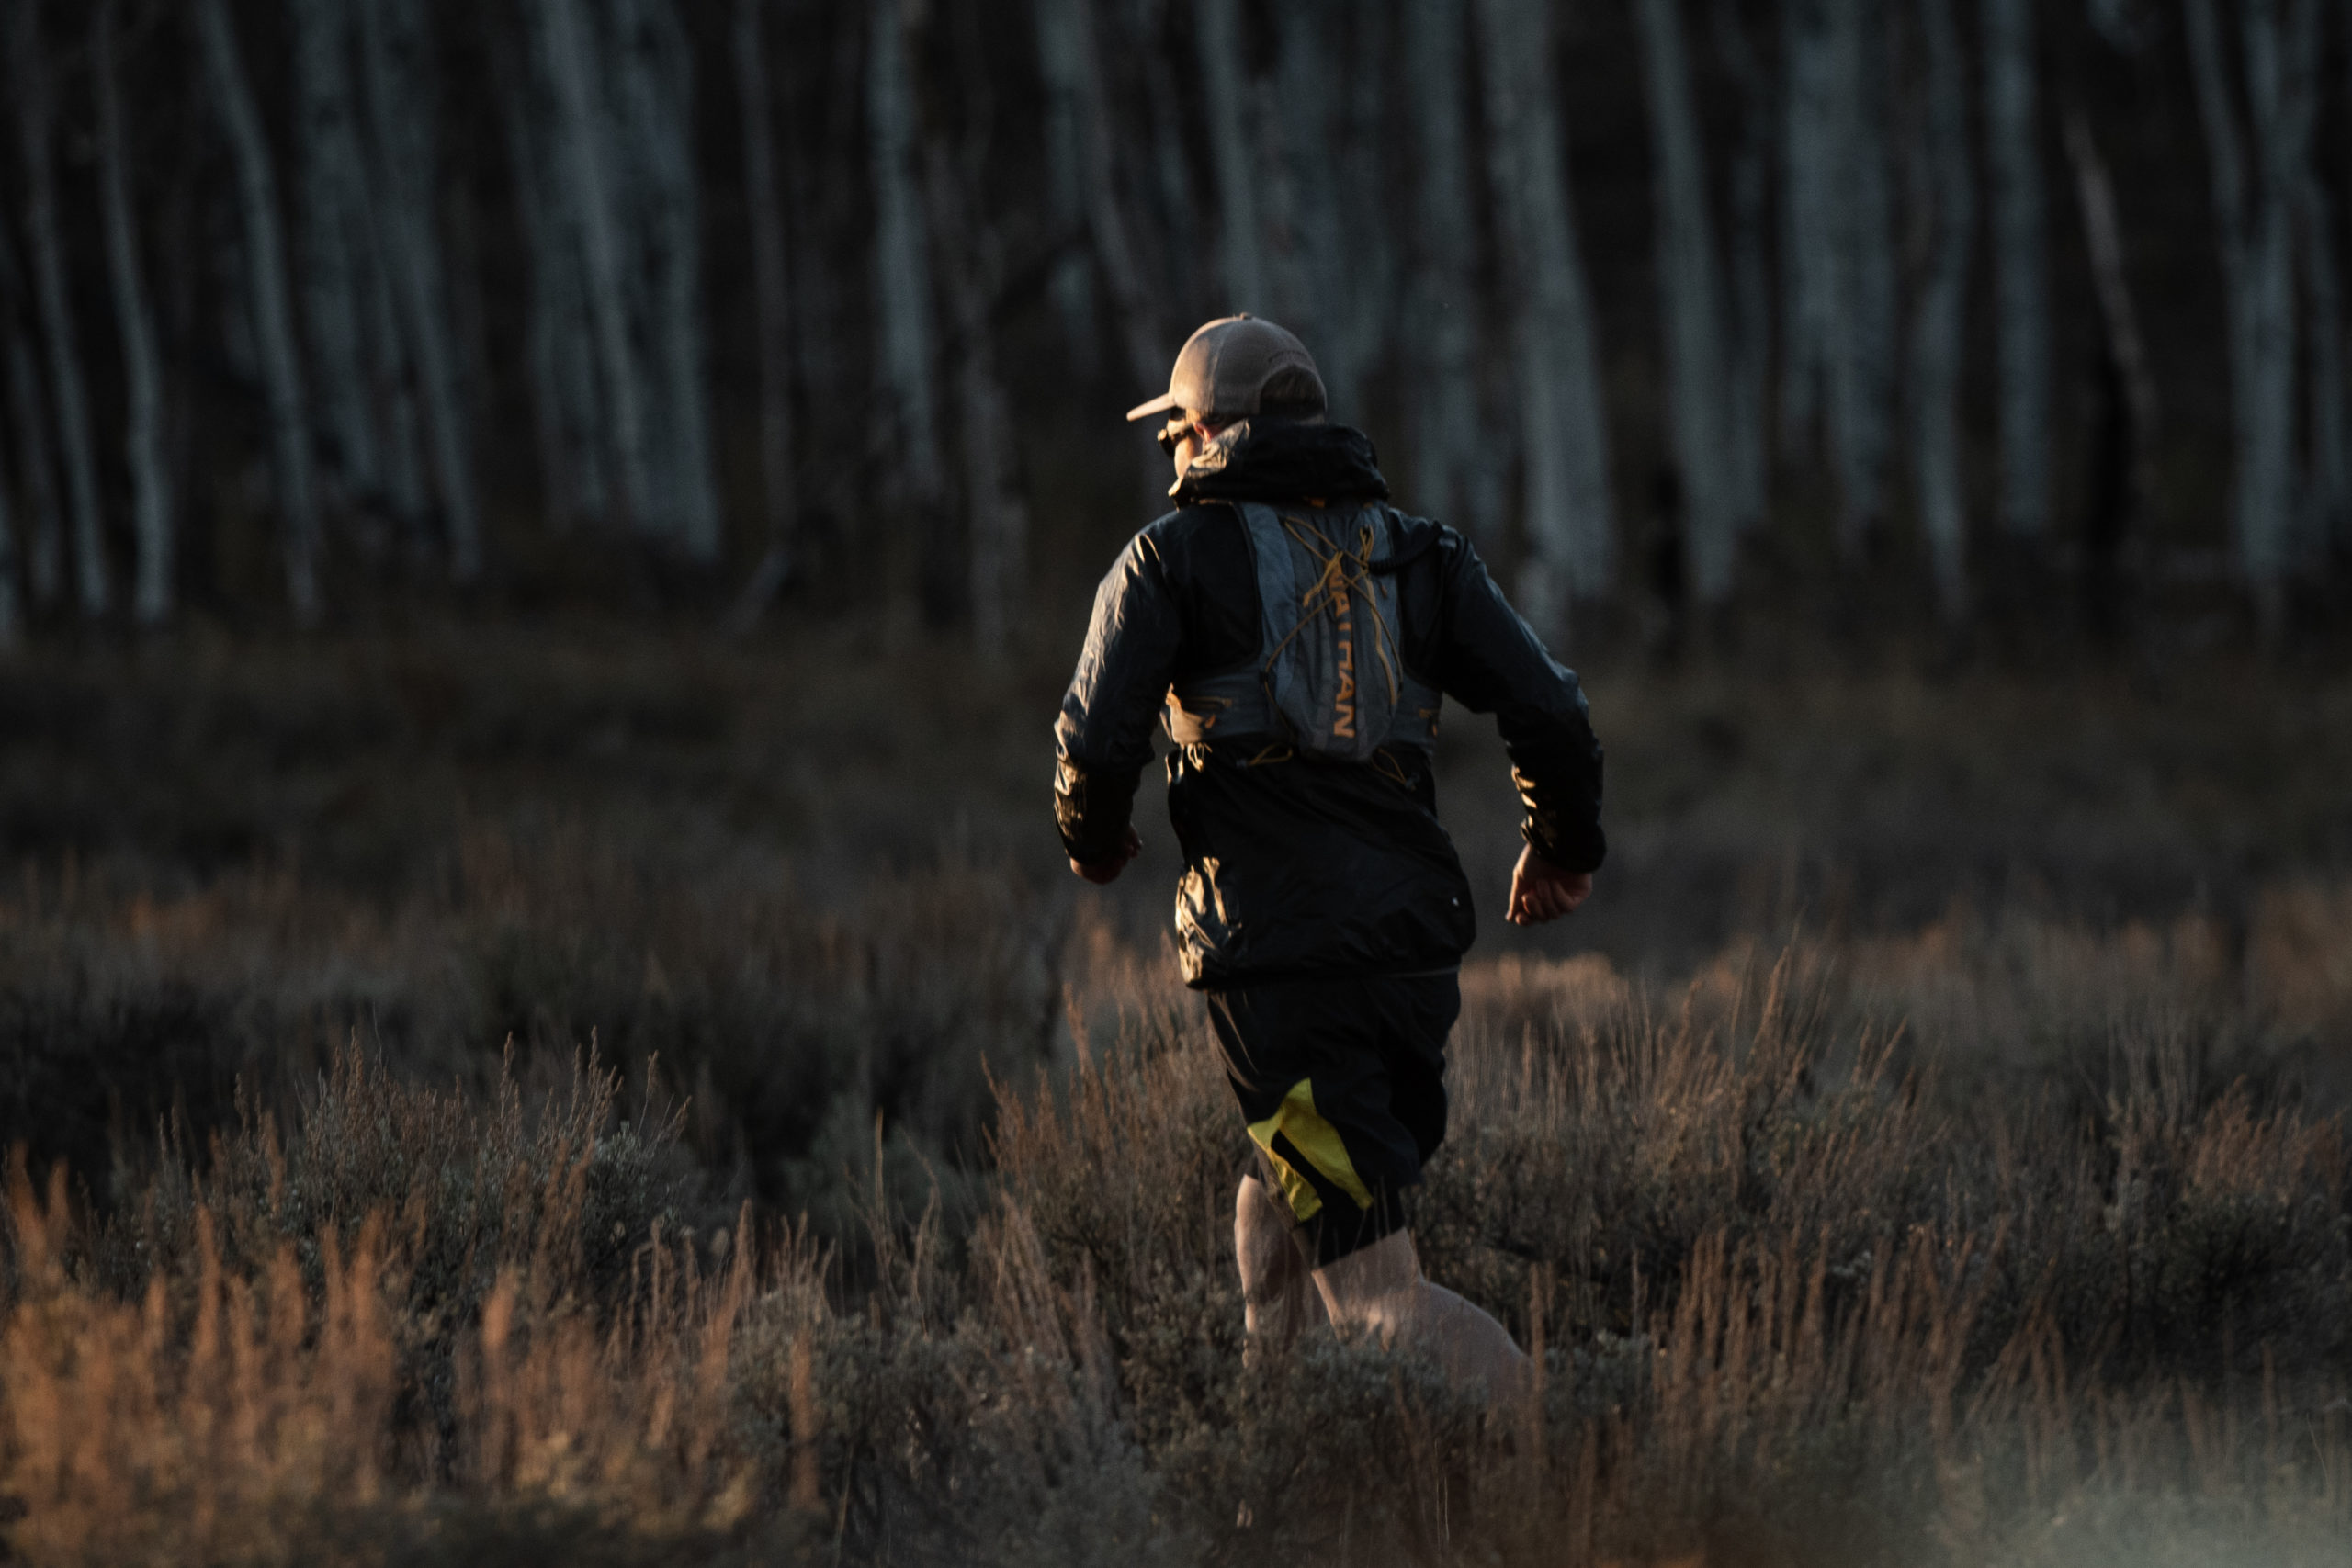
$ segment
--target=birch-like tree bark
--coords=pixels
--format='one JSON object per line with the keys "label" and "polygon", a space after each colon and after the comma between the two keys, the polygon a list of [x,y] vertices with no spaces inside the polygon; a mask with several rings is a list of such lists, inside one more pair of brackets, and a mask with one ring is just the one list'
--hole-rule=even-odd
{"label": "birch-like tree bark", "polygon": [[298,625],[314,626],[322,614],[316,559],[316,528],[303,372],[296,346],[285,269],[282,220],[266,134],[223,0],[196,0],[194,18],[216,103],[228,134],[239,183],[253,325],[272,431],[289,603]]}
{"label": "birch-like tree bark", "polygon": [[901,0],[871,0],[866,89],[870,165],[876,211],[875,264],[881,372],[896,415],[898,473],[905,501],[928,514],[944,500],[944,468],[933,383],[936,369],[928,239],[914,163],[917,147],[915,116]]}
{"label": "birch-like tree bark", "polygon": [[1477,356],[1479,309],[1475,288],[1477,234],[1466,104],[1468,67],[1466,17],[1453,0],[1407,0],[1403,37],[1416,87],[1404,107],[1415,127],[1413,318],[1419,360],[1413,405],[1417,506],[1483,537],[1490,532],[1493,494],[1485,479],[1492,470],[1481,463]]}
{"label": "birch-like tree bark", "polygon": [[1216,170],[1219,211],[1219,245],[1227,299],[1221,312],[1264,313],[1268,307],[1268,275],[1262,255],[1256,146],[1250,129],[1250,101],[1238,0],[1198,0],[1193,19],[1201,81],[1209,122],[1206,130]]}
{"label": "birch-like tree bark", "polygon": [[[1081,230],[1086,224],[1084,76],[1092,68],[1088,61],[1088,0],[1038,0],[1035,7],[1046,153],[1046,206],[1053,231],[1058,237]],[[1090,376],[1097,363],[1095,310],[1092,283],[1084,254],[1072,249],[1056,264],[1051,288],[1066,342],[1082,376]]]}
{"label": "birch-like tree bark", "polygon": [[760,450],[767,551],[756,573],[759,604],[773,596],[790,574],[797,522],[790,379],[789,266],[777,178],[764,13],[769,0],[737,0],[734,38],[743,145],[746,209],[752,241],[754,306],[760,375]]}
{"label": "birch-like tree bark", "polygon": [[1766,423],[1767,391],[1770,374],[1774,301],[1768,259],[1770,248],[1770,190],[1776,121],[1774,95],[1739,14],[1738,0],[1714,0],[1713,16],[1718,48],[1740,97],[1740,128],[1729,168],[1730,221],[1729,237],[1730,362],[1726,368],[1724,468],[1739,530],[1744,533],[1763,523],[1769,488]]}
{"label": "birch-like tree bark", "polygon": [[131,483],[136,562],[132,613],[139,626],[154,626],[168,619],[173,610],[175,536],[171,493],[162,450],[162,392],[155,327],[144,281],[130,187],[114,41],[115,0],[96,0],[91,14],[91,54],[95,85],[101,207],[125,381],[125,458]]}
{"label": "birch-like tree bark", "polygon": [[1738,504],[1724,459],[1730,439],[1727,310],[1708,192],[1708,180],[1678,0],[1639,0],[1637,7],[1657,169],[1657,266],[1665,339],[1668,421],[1681,484],[1693,589],[1702,604],[1721,604],[1732,592],[1738,528]]}
{"label": "birch-like tree bark", "polygon": [[358,136],[357,109],[349,67],[349,0],[298,0],[289,7],[293,25],[295,122],[298,130],[297,226],[304,319],[322,423],[332,443],[333,468],[346,501],[375,502],[384,487],[362,321],[360,272],[375,265],[377,253],[367,211],[368,175]]}
{"label": "birch-like tree bark", "polygon": [[466,584],[479,577],[481,564],[481,531],[464,415],[458,397],[438,231],[432,214],[437,192],[434,95],[429,74],[430,40],[419,0],[358,0],[358,38],[370,134],[384,266],[392,288],[438,488],[453,579]]}
{"label": "birch-like tree bark", "polygon": [[1969,613],[1966,510],[1960,419],[1960,396],[1964,357],[1968,271],[1976,236],[1976,176],[1969,137],[1966,65],[1951,0],[1916,0],[1924,75],[1920,122],[1912,147],[1912,192],[1926,242],[1925,269],[1914,308],[1910,339],[1912,463],[1922,529],[1927,540],[1939,609],[1948,627],[1962,626]]}
{"label": "birch-like tree bark", "polygon": [[516,89],[504,96],[502,109],[517,208],[529,263],[529,296],[526,340],[544,497],[550,528],[560,535],[582,520],[604,517],[609,507],[597,375],[597,336],[588,300],[582,247],[557,148],[559,115],[543,27],[534,27],[521,54],[508,58],[501,68]]}
{"label": "birch-like tree bark", "polygon": [[111,609],[112,591],[105,550],[86,392],[59,233],[51,150],[54,113],[48,61],[40,32],[38,0],[11,0],[7,42],[13,66],[10,74],[26,186],[24,220],[33,291],[47,354],[61,463],[63,469],[81,609],[86,617],[100,617]]}
{"label": "birch-like tree bark", "polygon": [[0,347],[5,347],[6,394],[26,512],[21,527],[28,588],[32,604],[42,609],[53,604],[62,592],[62,528],[47,433],[48,421],[40,372],[30,345],[18,325],[25,304],[25,283],[5,225],[0,223]]}
{"label": "birch-like tree bark", "polygon": [[[2295,491],[2294,459],[2295,380],[2294,200],[2308,151],[2310,61],[2292,57],[2311,30],[2300,14],[2281,28],[2282,0],[2240,0],[2240,82],[2245,101],[2246,129],[2241,130],[2230,65],[2211,0],[2183,0],[2186,36],[2211,171],[2211,186],[2226,293],[2236,464],[2232,520],[2239,568],[2252,593],[2266,634],[2275,636],[2282,625],[2284,581],[2291,564]],[[2298,14],[2316,0],[2292,0]]]}
{"label": "birch-like tree bark", "polygon": [[1128,375],[1136,388],[1148,389],[1165,384],[1167,351],[1159,340],[1159,325],[1143,278],[1132,225],[1121,196],[1116,165],[1117,141],[1104,74],[1104,63],[1091,0],[1040,0],[1041,9],[1060,15],[1057,28],[1068,34],[1075,68],[1073,82],[1083,217],[1092,255],[1111,304]]}
{"label": "birch-like tree bark", "polygon": [[2034,0],[1982,0],[1985,118],[1996,324],[1995,338],[2001,459],[2000,517],[2005,528],[2016,535],[2036,537],[2046,528],[2049,506],[2051,336],[2046,231],[2037,106],[2037,60]]}
{"label": "birch-like tree bark", "polygon": [[2344,337],[2345,324],[2335,232],[2335,202],[2317,172],[2307,160],[2298,177],[2297,228],[2305,300],[2310,310],[2308,418],[2310,450],[2303,537],[2298,548],[2324,552],[2352,520],[2352,409],[2347,409]]}
{"label": "birch-like tree bark", "polygon": [[1783,263],[1788,282],[1782,411],[1785,438],[1792,452],[1804,450],[1817,426],[1825,424],[1841,493],[1840,539],[1851,552],[1883,513],[1884,475],[1892,441],[1896,301],[1887,157],[1883,16],[1865,0],[1789,0],[1785,36]]}
{"label": "birch-like tree bark", "polygon": [[594,327],[605,444],[619,481],[621,522],[632,528],[645,526],[650,502],[645,446],[644,395],[631,347],[630,311],[615,195],[611,118],[598,52],[582,11],[582,0],[537,0],[534,8],[557,105],[555,149],[570,212],[577,227],[589,316]]}
{"label": "birch-like tree bark", "polygon": [[23,612],[18,581],[18,551],[15,521],[5,468],[0,468],[0,657],[16,651],[22,642]]}
{"label": "birch-like tree bark", "polygon": [[1277,284],[1273,290],[1275,314],[1311,347],[1334,407],[1354,408],[1357,368],[1365,355],[1357,338],[1351,298],[1371,254],[1349,255],[1344,234],[1340,164],[1333,157],[1335,126],[1348,85],[1340,28],[1362,29],[1371,19],[1363,15],[1335,16],[1328,0],[1287,0],[1274,10],[1279,52],[1275,74],[1261,85],[1264,107],[1261,117],[1272,146],[1265,203]]}
{"label": "birch-like tree bark", "polygon": [[1487,100],[1488,167],[1512,293],[1525,523],[1531,556],[1520,587],[1522,606],[1548,635],[1563,631],[1573,601],[1606,597],[1615,589],[1617,556],[1606,424],[1592,309],[1577,241],[1565,162],[1565,138],[1553,83],[1549,7],[1540,0],[1478,0],[1477,14]]}
{"label": "birch-like tree bark", "polygon": [[673,537],[687,559],[708,565],[718,558],[722,536],[713,475],[702,313],[699,209],[694,160],[692,52],[672,0],[614,0],[609,55],[624,204],[636,243],[624,251],[648,349],[644,365],[647,384],[659,389],[644,407],[652,531]]}
{"label": "birch-like tree bark", "polygon": [[2153,482],[2153,457],[2158,399],[2125,271],[2119,218],[2111,180],[2080,110],[2066,115],[2064,130],[2104,333],[2104,360],[2113,402],[2102,415],[2122,426],[2109,433],[2117,447],[2098,454],[2110,471],[2093,474],[2093,502],[2085,529],[2086,599],[2096,628],[2110,635],[2120,628],[2118,572],[2122,547],[2142,524]]}

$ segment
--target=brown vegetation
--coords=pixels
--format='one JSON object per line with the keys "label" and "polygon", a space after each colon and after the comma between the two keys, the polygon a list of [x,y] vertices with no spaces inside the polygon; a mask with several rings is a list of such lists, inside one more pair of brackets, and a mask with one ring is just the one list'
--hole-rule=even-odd
{"label": "brown vegetation", "polygon": [[[1454,1043],[1453,1134],[1417,1203],[1426,1264],[1543,1351],[1540,1401],[1485,1416],[1414,1365],[1324,1341],[1245,1377],[1228,1205],[1245,1146],[1196,1011],[1128,907],[1048,882],[1050,846],[1020,693],[941,695],[962,711],[854,726],[861,699],[924,689],[890,663],[808,694],[789,660],[718,662],[563,647],[403,653],[350,647],[292,671],[254,658],[124,674],[106,704],[18,729],[0,792],[26,875],[0,902],[0,1030],[13,1140],[0,1336],[0,1539],[35,1562],[2339,1562],[2352,1516],[2352,1190],[2338,1114],[2352,1024],[2346,883],[2324,801],[2330,687],[2244,704],[1977,680],[1954,690],[1913,682],[1593,681],[1618,769],[1622,879],[1718,892],[1704,951],[1631,886],[1585,927],[1482,949]],[[1485,753],[1465,740],[1445,788],[1480,875],[1510,842]],[[1711,770],[1686,761],[1708,725],[1740,728]],[[825,784],[783,782],[820,744]],[[2102,868],[2165,862],[2138,890]],[[579,726],[621,739],[581,756]]]}

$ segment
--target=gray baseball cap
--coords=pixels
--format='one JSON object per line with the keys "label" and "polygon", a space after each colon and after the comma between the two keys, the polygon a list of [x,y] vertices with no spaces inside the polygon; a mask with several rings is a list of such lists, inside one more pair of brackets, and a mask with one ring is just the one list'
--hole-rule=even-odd
{"label": "gray baseball cap", "polygon": [[1125,416],[1129,423],[1176,409],[1232,419],[1258,413],[1261,389],[1279,370],[1300,369],[1314,378],[1318,394],[1323,390],[1318,369],[1299,338],[1271,321],[1241,314],[1209,321],[1191,335],[1176,360],[1167,394],[1130,410]]}

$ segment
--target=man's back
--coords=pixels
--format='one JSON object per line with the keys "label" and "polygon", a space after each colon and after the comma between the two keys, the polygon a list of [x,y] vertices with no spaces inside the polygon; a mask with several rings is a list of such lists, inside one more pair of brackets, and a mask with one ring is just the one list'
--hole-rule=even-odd
{"label": "man's back", "polygon": [[[1605,851],[1598,822],[1600,759],[1575,677],[1554,662],[1492,583],[1476,552],[1457,531],[1390,510],[1369,441],[1342,425],[1263,422],[1234,427],[1179,488],[1180,507],[1136,536],[1099,590],[1088,646],[1057,723],[1057,813],[1073,862],[1102,861],[1126,833],[1133,793],[1170,694],[1208,678],[1261,670],[1267,655],[1258,567],[1238,503],[1264,502],[1322,516],[1375,507],[1387,523],[1379,569],[1396,577],[1394,646],[1406,675],[1477,712],[1495,712],[1529,808],[1528,840],[1538,855],[1569,871],[1591,871]],[[1436,818],[1427,724],[1357,762],[1304,756],[1263,723],[1249,733],[1214,728],[1170,755],[1170,811],[1187,864],[1177,912],[1188,983],[1209,989],[1295,976],[1432,972],[1454,967],[1475,934],[1470,893],[1450,839]]]}

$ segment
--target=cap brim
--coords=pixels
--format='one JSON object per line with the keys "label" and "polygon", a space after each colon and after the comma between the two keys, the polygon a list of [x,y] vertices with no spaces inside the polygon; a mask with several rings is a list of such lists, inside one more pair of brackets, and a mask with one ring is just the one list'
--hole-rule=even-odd
{"label": "cap brim", "polygon": [[1134,422],[1159,413],[1176,409],[1178,405],[1174,392],[1169,392],[1157,399],[1136,406],[1129,411],[1125,417],[1127,422]]}

